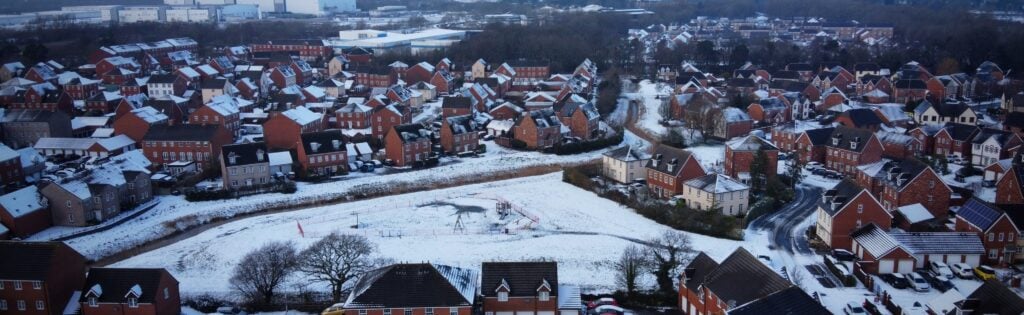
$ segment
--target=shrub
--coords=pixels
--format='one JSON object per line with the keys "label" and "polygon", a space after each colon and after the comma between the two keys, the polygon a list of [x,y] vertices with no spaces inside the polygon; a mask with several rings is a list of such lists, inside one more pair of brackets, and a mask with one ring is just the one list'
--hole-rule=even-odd
{"label": "shrub", "polygon": [[514,139],[511,139],[509,143],[510,143],[511,148],[521,150],[527,149],[527,143],[521,140],[512,138]]}
{"label": "shrub", "polygon": [[623,136],[621,132],[615,136],[591,141],[562,144],[552,148],[552,153],[559,155],[566,155],[592,151],[621,143],[623,140]]}

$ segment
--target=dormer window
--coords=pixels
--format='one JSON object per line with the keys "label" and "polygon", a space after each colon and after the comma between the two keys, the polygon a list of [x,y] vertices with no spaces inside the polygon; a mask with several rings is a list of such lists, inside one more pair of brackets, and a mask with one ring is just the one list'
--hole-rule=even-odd
{"label": "dormer window", "polygon": [[88,300],[88,305],[91,307],[98,307],[98,299],[95,297],[89,297]]}
{"label": "dormer window", "polygon": [[550,297],[550,292],[546,291],[540,291],[538,294],[538,300],[541,301],[549,301]]}
{"label": "dormer window", "polygon": [[502,291],[497,293],[497,298],[499,302],[507,302],[509,299],[509,293],[507,292]]}
{"label": "dormer window", "polygon": [[132,297],[130,298],[128,298],[127,301],[128,307],[133,308],[137,308],[138,306],[138,302],[136,298]]}

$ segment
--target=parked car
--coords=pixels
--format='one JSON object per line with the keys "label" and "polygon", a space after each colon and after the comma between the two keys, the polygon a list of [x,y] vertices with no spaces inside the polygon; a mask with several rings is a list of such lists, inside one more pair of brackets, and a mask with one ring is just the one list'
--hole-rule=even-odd
{"label": "parked car", "polygon": [[906,273],[906,278],[908,279],[911,288],[918,292],[927,292],[931,290],[927,281],[923,276],[916,272]]}
{"label": "parked car", "polygon": [[909,283],[905,276],[901,274],[897,273],[891,273],[887,274],[883,274],[879,276],[883,281],[887,283],[896,289],[905,289],[909,287]]}
{"label": "parked car", "polygon": [[943,276],[925,272],[921,274],[928,282],[931,286],[941,292],[945,292],[954,287],[953,283],[947,278]]}
{"label": "parked car", "polygon": [[938,277],[942,277],[946,279],[951,279],[955,276],[945,263],[936,261],[931,261],[929,264],[929,268],[932,273]]}
{"label": "parked car", "polygon": [[960,278],[965,279],[969,279],[973,278],[973,273],[972,269],[969,265],[962,263],[957,263],[949,266],[954,275]]}
{"label": "parked car", "polygon": [[973,269],[975,276],[980,280],[984,281],[996,278],[995,270],[987,266],[981,265]]}
{"label": "parked car", "polygon": [[854,261],[856,260],[856,256],[852,253],[846,250],[840,249],[834,249],[831,254],[834,257],[838,260],[843,261]]}
{"label": "parked car", "polygon": [[322,310],[321,315],[343,315],[344,311],[343,306],[345,305],[342,303],[338,303],[326,308],[323,312]]}
{"label": "parked car", "polygon": [[848,302],[845,308],[844,309],[844,313],[850,315],[856,315],[867,314],[866,310],[863,308],[862,304],[855,302]]}

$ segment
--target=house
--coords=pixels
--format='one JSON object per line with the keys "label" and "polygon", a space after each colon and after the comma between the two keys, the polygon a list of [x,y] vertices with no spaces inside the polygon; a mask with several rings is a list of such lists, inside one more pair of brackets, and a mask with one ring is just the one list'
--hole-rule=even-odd
{"label": "house", "polygon": [[394,104],[374,107],[370,115],[371,134],[379,140],[383,140],[386,135],[394,126],[411,123],[412,118],[410,113],[408,107]]}
{"label": "house", "polygon": [[786,103],[781,97],[771,97],[759,100],[758,101],[747,106],[747,112],[752,120],[768,125],[774,125],[790,121],[792,116],[789,106]]}
{"label": "house", "polygon": [[592,102],[581,103],[575,102],[567,102],[556,105],[554,109],[562,125],[568,127],[570,131],[568,136],[583,141],[588,141],[599,137],[599,127],[600,115]]}
{"label": "house", "polygon": [[219,78],[209,78],[200,82],[199,86],[203,104],[209,103],[217,96],[228,94],[236,94],[234,87],[227,79]]}
{"label": "house", "polygon": [[348,155],[346,151],[346,142],[344,139],[344,135],[340,129],[331,129],[322,131],[306,133],[301,134],[302,145],[296,148],[296,158],[303,175],[307,177],[321,176],[324,177],[346,174],[348,173]]}
{"label": "house", "polygon": [[40,138],[51,137],[72,137],[71,118],[63,112],[59,111],[31,110],[17,109],[11,110],[9,109],[4,112],[0,125],[3,136],[3,143],[12,148],[17,149],[33,146]]}
{"label": "house", "polygon": [[25,178],[22,167],[20,154],[6,145],[0,144],[0,185],[7,185],[24,182]]}
{"label": "house", "polygon": [[38,151],[47,156],[70,156],[104,158],[136,149],[136,142],[126,135],[117,135],[117,136],[106,138],[41,138],[34,147]]}
{"label": "house", "polygon": [[147,158],[154,164],[161,166],[180,161],[191,161],[196,162],[199,169],[208,169],[215,167],[218,158],[221,154],[221,147],[232,142],[231,133],[219,125],[207,125],[203,126],[189,125],[155,125],[149,129],[142,140],[141,148]]}
{"label": "house", "polygon": [[412,166],[425,161],[431,156],[432,139],[433,135],[430,129],[420,124],[413,123],[393,126],[384,139],[384,143],[387,159],[392,161],[397,166]]}
{"label": "house", "polygon": [[457,116],[468,115],[473,113],[473,98],[462,96],[445,96],[442,101],[441,110],[442,117]]}
{"label": "house", "polygon": [[606,152],[602,154],[602,175],[617,182],[625,184],[631,183],[638,180],[645,180],[646,176],[646,172],[645,165],[650,157],[647,153],[642,150],[627,145]]}
{"label": "house", "polygon": [[479,142],[477,128],[477,124],[471,115],[463,115],[459,116],[449,116],[442,119],[442,125],[440,131],[440,140],[442,149],[449,154],[458,154],[476,152]]}
{"label": "house", "polygon": [[865,129],[875,132],[879,131],[879,130],[883,124],[882,120],[873,110],[865,108],[856,108],[845,111],[836,118],[836,122],[846,127]]}
{"label": "house", "polygon": [[971,107],[963,103],[957,103],[945,102],[938,105],[933,105],[929,100],[922,100],[914,110],[914,119],[920,125],[941,125],[948,122],[975,125],[977,124],[978,116]]}
{"label": "house", "polygon": [[24,64],[20,62],[10,62],[3,65],[0,69],[0,82],[5,82],[19,76],[24,70],[26,68]]}
{"label": "house", "polygon": [[899,207],[915,204],[920,204],[925,208],[936,218],[944,219],[947,215],[950,203],[950,197],[954,191],[944,183],[940,175],[925,163],[914,158],[904,159],[905,160],[887,161],[882,161],[860,167],[855,177],[861,186],[870,189],[871,193],[880,201],[884,209],[890,212],[894,211]]}
{"label": "house", "polygon": [[1011,157],[1019,151],[1020,147],[1024,142],[1017,134],[1000,130],[987,128],[982,130],[972,139],[971,162],[972,165],[983,166],[991,164],[1003,159]]}
{"label": "house", "polygon": [[473,270],[433,264],[395,264],[366,272],[358,278],[349,296],[343,304],[344,315],[387,315],[394,314],[419,315],[441,314],[454,315],[471,315],[476,296],[478,273]]}
{"label": "house", "polygon": [[220,163],[223,181],[223,185],[226,189],[235,190],[243,189],[266,185],[271,183],[271,176],[268,153],[266,144],[262,142],[253,142],[251,143],[224,145],[221,149]]}
{"label": "house", "polygon": [[558,272],[557,263],[553,262],[483,262],[481,269],[481,279],[480,288],[482,297],[483,310],[485,314],[546,314],[551,315],[558,314],[559,308],[558,300],[563,292],[559,292]]}
{"label": "house", "polygon": [[684,191],[683,182],[706,175],[707,171],[700,165],[695,156],[688,151],[671,147],[664,145],[658,145],[655,150],[651,158],[646,165],[646,179],[648,187],[653,194],[660,198],[667,199],[680,194]]}
{"label": "house", "polygon": [[980,262],[991,265],[1002,265],[1016,262],[1017,244],[1021,235],[1021,228],[1024,227],[1024,222],[1019,222],[1023,217],[1011,210],[1022,210],[1010,205],[1000,205],[987,203],[976,198],[970,198],[955,215],[954,231],[971,233],[978,236],[983,246],[984,255]]}
{"label": "house", "polygon": [[861,187],[851,179],[845,179],[834,187],[824,192],[817,205],[816,216],[816,228],[815,235],[831,248],[836,249],[851,249],[851,233],[867,224],[874,223],[884,230],[891,228],[892,215],[886,211],[874,196],[868,190]]}
{"label": "house", "polygon": [[911,135],[886,131],[879,131],[875,133],[882,145],[882,155],[884,158],[899,159],[904,159],[911,158],[916,156],[925,155],[921,141]]}
{"label": "house", "polygon": [[103,91],[90,97],[85,100],[85,110],[104,114],[113,112],[121,101],[122,97],[120,93],[116,92],[109,92]]}
{"label": "house", "polygon": [[148,133],[150,128],[159,125],[167,125],[169,121],[169,117],[151,106],[144,106],[133,110],[121,116],[114,121],[113,127],[115,134],[125,135],[137,142],[141,142]]}
{"label": "house", "polygon": [[218,125],[229,131],[233,136],[237,135],[240,128],[241,128],[239,104],[236,99],[229,96],[222,95],[214,98],[211,102],[207,103],[190,114],[188,123],[194,125]]}
{"label": "house", "polygon": [[152,75],[146,83],[147,93],[150,97],[154,97],[166,95],[182,96],[187,88],[187,83],[185,79],[179,75],[169,74],[165,74],[163,75]]}
{"label": "house", "polygon": [[928,268],[931,261],[942,262],[948,264],[963,263],[973,267],[978,266],[985,251],[980,237],[974,234],[955,232],[920,232],[890,231],[889,235],[899,244],[908,250],[915,259],[915,269]]}
{"label": "house", "polygon": [[265,142],[268,148],[277,150],[280,149],[293,149],[300,141],[300,135],[303,133],[315,132],[323,130],[325,123],[323,114],[314,112],[302,106],[300,106],[272,115],[263,125]]}
{"label": "house", "polygon": [[716,109],[711,111],[710,119],[715,120],[714,128],[708,136],[720,139],[729,139],[749,134],[753,127],[753,120],[744,112],[740,109],[733,107],[725,107],[727,108]]}
{"label": "house", "polygon": [[269,78],[278,89],[284,89],[285,87],[292,86],[297,84],[297,75],[295,71],[291,66],[286,64],[282,64],[273,68],[270,73]]}
{"label": "house", "polygon": [[523,142],[525,148],[536,150],[549,148],[561,143],[562,139],[562,124],[558,118],[552,110],[539,110],[535,111],[530,111],[520,117],[513,126],[513,139]]}
{"label": "house", "polygon": [[764,155],[765,159],[762,166],[765,177],[757,179],[763,182],[769,177],[774,177],[777,173],[778,157],[779,149],[769,141],[754,135],[751,135],[726,142],[725,155],[725,174],[740,181],[745,184],[750,184],[751,179],[751,165],[761,151]]}
{"label": "house", "polygon": [[802,289],[796,286],[793,286],[786,289],[781,290],[754,301],[730,310],[727,314],[732,315],[753,315],[776,314],[795,314],[818,315],[831,315],[832,313],[824,307],[814,298],[809,295]]}
{"label": "house", "polygon": [[510,102],[505,102],[491,109],[488,113],[491,117],[492,121],[495,120],[514,120],[520,117],[525,110],[521,107],[516,105]]}
{"label": "house", "polygon": [[335,127],[347,129],[365,129],[371,127],[371,115],[373,111],[372,107],[357,103],[349,103],[335,111],[335,117],[336,123]]}
{"label": "house", "polygon": [[893,93],[891,93],[893,97],[893,101],[899,103],[906,103],[909,101],[919,101],[925,99],[928,93],[928,85],[924,80],[916,79],[899,79],[892,82]]}
{"label": "house", "polygon": [[30,314],[63,315],[69,302],[85,280],[86,259],[73,249],[62,242],[40,242],[0,241],[0,278],[0,283],[6,289],[0,290],[0,306],[4,306],[3,314]]}
{"label": "house", "polygon": [[154,315],[176,315],[181,313],[181,303],[179,294],[178,281],[166,270],[162,268],[154,269],[132,268],[105,268],[95,267],[89,269],[84,285],[81,289],[81,297],[75,302],[80,303],[80,310],[82,315],[98,315],[124,313]]}
{"label": "house", "polygon": [[996,183],[996,191],[995,202],[1002,204],[1024,204],[1024,155],[1019,155],[1014,157],[1009,170]]}
{"label": "house", "polygon": [[738,216],[744,215],[749,210],[748,203],[748,196],[750,192],[750,187],[730,177],[719,174],[710,174],[685,181],[682,196],[683,203],[692,209],[710,211],[720,210],[723,215]]}
{"label": "house", "polygon": [[679,281],[679,308],[689,314],[723,314],[737,308],[769,296],[777,292],[793,287],[793,285],[742,247],[741,246],[720,263],[716,262],[705,254],[701,252],[685,266]]}
{"label": "house", "polygon": [[[965,159],[969,158],[972,154],[973,142],[982,129],[974,125],[955,123],[946,123],[931,136],[932,142],[931,150],[925,152],[945,157],[950,155]],[[928,131],[922,129],[927,129],[927,125],[916,129],[922,131],[910,133],[917,135],[919,139]]]}
{"label": "house", "polygon": [[294,163],[290,151],[281,151],[279,152],[273,152],[268,154],[270,173],[274,178],[278,178],[286,176],[293,172],[293,167]]}
{"label": "house", "polygon": [[950,313],[961,314],[1018,314],[1024,312],[1024,300],[1018,294],[1006,287],[1006,285],[995,279],[991,279],[985,281],[982,285],[964,299],[954,303],[955,309]]}
{"label": "house", "polygon": [[914,271],[915,259],[910,250],[900,244],[884,229],[871,223],[851,233],[852,251],[857,257],[858,261],[854,267],[869,274],[908,273]]}
{"label": "house", "polygon": [[825,159],[823,164],[829,168],[847,174],[855,174],[857,166],[876,162],[881,160],[882,149],[882,145],[874,133],[869,130],[854,128],[850,128],[841,126],[835,128],[825,145]]}
{"label": "house", "polygon": [[334,79],[328,79],[317,82],[314,86],[323,90],[327,97],[331,98],[335,98],[346,96],[347,92],[346,92],[351,86],[352,82],[351,80],[341,81]]}
{"label": "house", "polygon": [[48,208],[47,200],[40,195],[37,187],[31,185],[6,194],[0,197],[0,223],[8,229],[8,235],[12,237],[24,238],[43,230],[51,226],[52,222]]}

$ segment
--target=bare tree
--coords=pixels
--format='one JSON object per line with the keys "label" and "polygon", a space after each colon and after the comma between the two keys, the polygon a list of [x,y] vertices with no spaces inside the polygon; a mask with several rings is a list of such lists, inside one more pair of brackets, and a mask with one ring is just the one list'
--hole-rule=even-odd
{"label": "bare tree", "polygon": [[627,295],[632,295],[636,292],[637,286],[637,278],[647,269],[647,260],[642,249],[635,245],[630,245],[624,249],[618,261],[614,265],[618,273],[616,276],[616,282],[621,287],[625,287],[627,291]]}
{"label": "bare tree", "polygon": [[655,277],[660,291],[664,293],[672,293],[675,289],[674,281],[679,268],[687,258],[686,255],[692,251],[689,237],[686,234],[674,231],[666,231],[663,235],[650,241],[649,259],[651,266],[650,270]]}
{"label": "bare tree", "polygon": [[297,261],[296,246],[290,242],[270,242],[257,249],[246,254],[235,268],[234,274],[230,280],[232,286],[252,301],[261,300],[266,304],[270,304],[277,288],[283,284],[295,269]]}
{"label": "bare tree", "polygon": [[341,234],[333,232],[315,243],[300,253],[298,269],[315,281],[328,283],[331,287],[332,296],[335,302],[340,301],[343,285],[353,277],[377,266],[377,261],[372,256],[375,251],[375,246],[366,237],[359,235]]}

